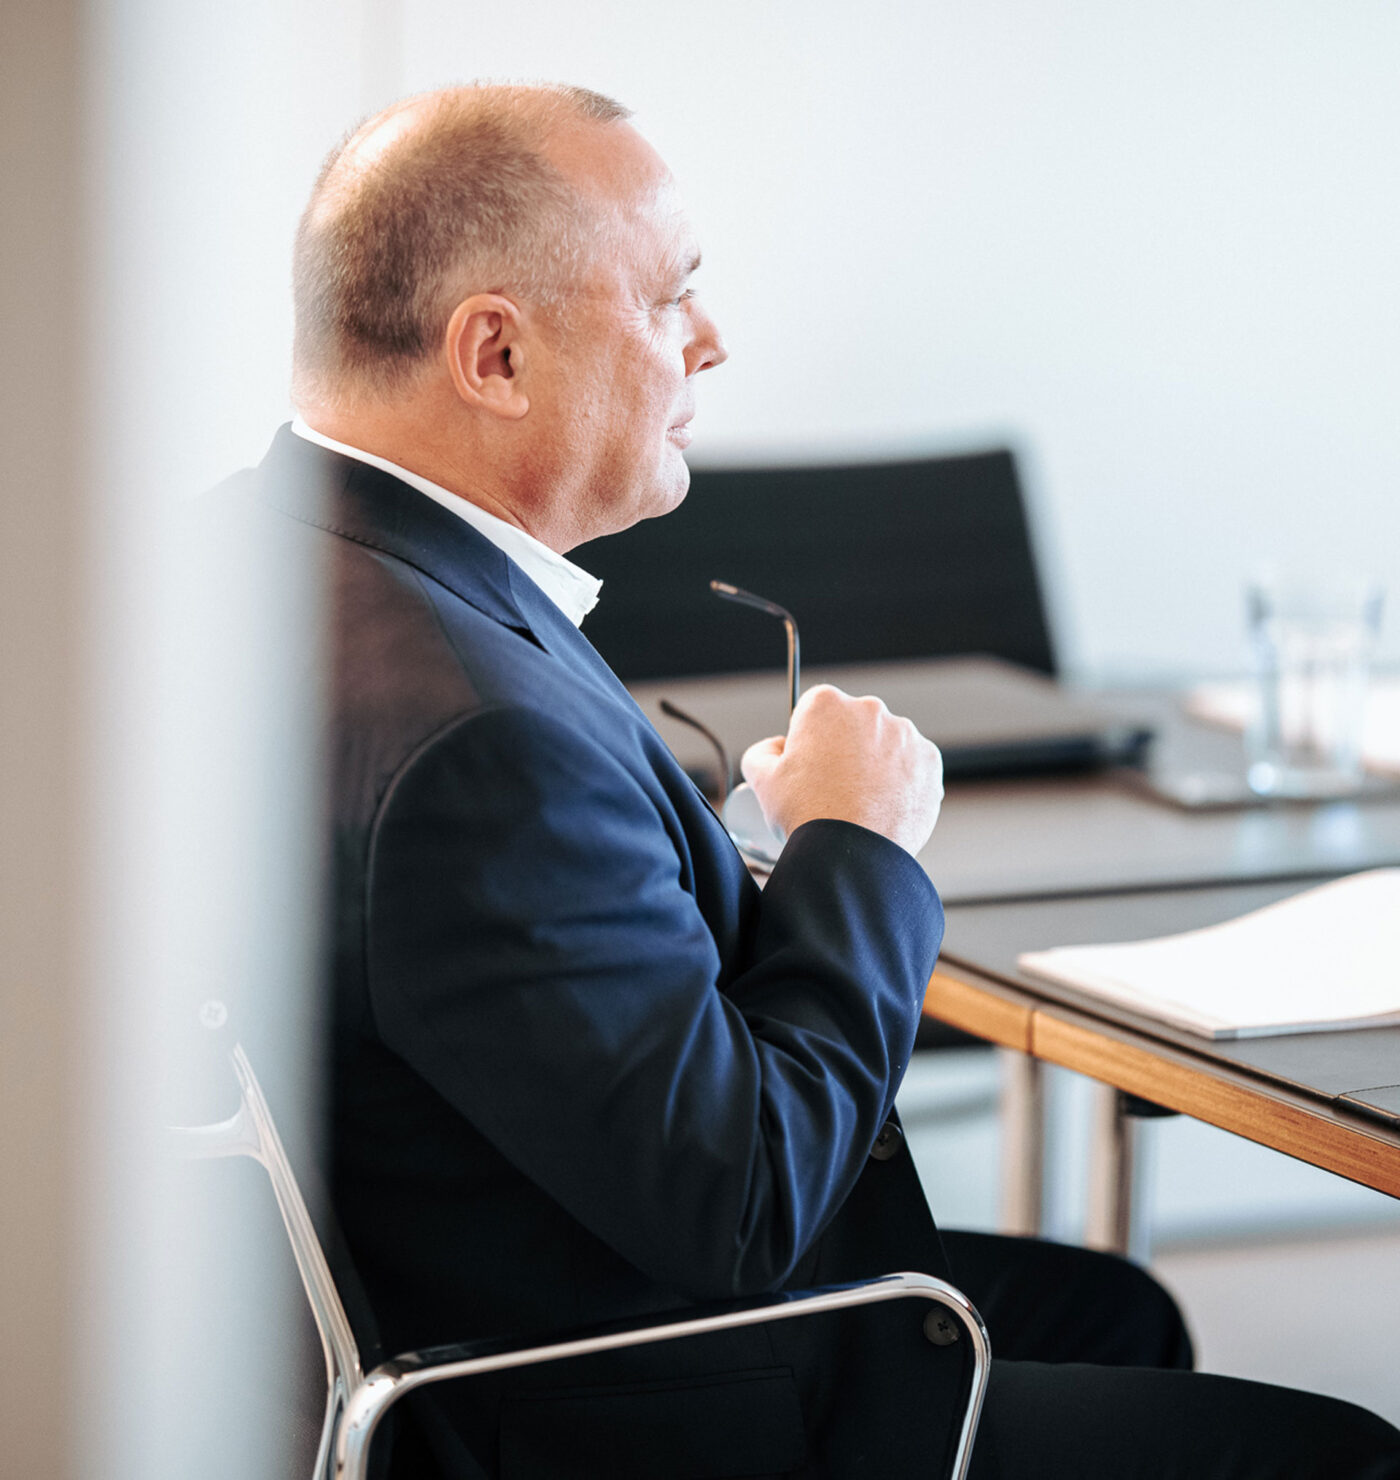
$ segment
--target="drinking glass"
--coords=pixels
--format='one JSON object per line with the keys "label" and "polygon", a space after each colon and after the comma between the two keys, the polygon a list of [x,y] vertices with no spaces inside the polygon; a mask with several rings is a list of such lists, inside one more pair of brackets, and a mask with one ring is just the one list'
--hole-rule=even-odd
{"label": "drinking glass", "polygon": [[1340,573],[1274,572],[1255,578],[1247,586],[1248,621],[1258,686],[1256,710],[1246,733],[1247,780],[1258,795],[1300,798],[1339,796],[1357,791],[1363,779],[1362,739],[1370,661],[1380,624],[1383,599],[1380,584],[1370,577]]}

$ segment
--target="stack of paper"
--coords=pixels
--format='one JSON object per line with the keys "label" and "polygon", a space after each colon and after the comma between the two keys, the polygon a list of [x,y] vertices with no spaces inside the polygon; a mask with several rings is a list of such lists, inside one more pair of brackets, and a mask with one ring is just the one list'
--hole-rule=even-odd
{"label": "stack of paper", "polygon": [[[1400,678],[1373,679],[1369,686],[1362,745],[1363,761],[1368,770],[1388,774],[1400,774]],[[1196,718],[1242,731],[1253,719],[1258,701],[1256,683],[1244,682],[1201,684],[1186,697],[1186,710]]]}
{"label": "stack of paper", "polygon": [[1017,962],[1027,973],[1075,988],[1210,1038],[1221,1039],[1344,1028],[1400,1021],[1400,867],[1355,874],[1299,894],[1223,924],[1170,937],[1133,943],[1060,948],[1023,954]]}

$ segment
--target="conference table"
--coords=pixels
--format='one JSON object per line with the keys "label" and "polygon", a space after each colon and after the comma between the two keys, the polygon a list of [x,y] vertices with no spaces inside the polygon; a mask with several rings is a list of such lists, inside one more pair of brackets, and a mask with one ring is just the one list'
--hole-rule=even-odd
{"label": "conference table", "polygon": [[1096,1102],[1087,1241],[1123,1251],[1130,1241],[1135,1100],[1187,1114],[1394,1196],[1400,1196],[1400,1026],[1214,1041],[1059,985],[1028,978],[1015,964],[1019,952],[1051,946],[1138,939],[1214,924],[1281,899],[1312,881],[1289,880],[950,906],[944,949],[925,998],[925,1012],[1014,1053],[1007,1069],[1002,1109],[1007,1150],[1003,1167],[1003,1222],[1008,1231],[1034,1232],[1039,1218],[1043,1138],[1041,1064],[1050,1064],[1080,1072],[1105,1087]]}
{"label": "conference table", "polygon": [[[1395,1196],[1400,1196],[1400,1027],[1213,1041],[1024,974],[1015,965],[1019,952],[1053,946],[1148,938],[1221,922],[1341,874],[1400,863],[1400,789],[1378,787],[1366,797],[1311,803],[1184,806],[1164,800],[1153,787],[1167,780],[1175,795],[1226,796],[1242,769],[1240,737],[1188,721],[1174,695],[1137,693],[1103,701],[1151,722],[1158,732],[1146,768],[950,782],[937,829],[920,859],[944,900],[947,924],[943,950],[925,1000],[925,1013],[1004,1050],[1002,1223],[1009,1231],[1034,1232],[1039,1227],[1044,1138],[1043,1064],[1067,1067],[1098,1082],[1087,1240],[1123,1250],[1129,1239],[1135,1126],[1153,1108],[1189,1115]],[[632,686],[644,708],[654,709],[661,693],[686,708],[749,723],[743,695],[758,692],[746,679],[727,713],[723,681],[707,679]],[[738,746],[782,726],[765,715],[768,727],[737,736]]]}
{"label": "conference table", "polygon": [[[1009,1051],[1004,1067],[1002,1219],[1007,1231],[1037,1231],[1043,1190],[1044,1092],[1040,1065],[1052,1064],[1084,1074],[1101,1086],[1095,1101],[1086,1241],[1123,1251],[1130,1241],[1137,1113],[1155,1107],[1184,1113],[1384,1192],[1400,1197],[1400,1027],[1216,1041],[1020,972],[1015,961],[1024,950],[1164,936],[1225,921],[1343,873],[1400,863],[1400,796],[1392,792],[1319,803],[1190,809],[1165,802],[1152,792],[1149,772],[970,783],[950,790],[943,817],[922,860],[943,894],[948,920],[943,952],[925,1000],[926,1013]],[[1186,721],[1172,697],[1152,699],[1160,736],[1149,765],[1170,776],[1224,777],[1242,771],[1239,737]],[[1146,695],[1124,701],[1142,708]]]}

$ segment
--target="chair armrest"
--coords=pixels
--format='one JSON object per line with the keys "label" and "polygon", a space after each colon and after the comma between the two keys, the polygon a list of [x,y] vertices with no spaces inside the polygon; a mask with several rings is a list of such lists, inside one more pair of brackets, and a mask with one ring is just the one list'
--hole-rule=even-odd
{"label": "chair armrest", "polygon": [[[972,1349],[972,1375],[968,1401],[951,1470],[952,1480],[965,1480],[989,1375],[990,1347],[987,1331],[976,1309],[961,1291],[934,1276],[900,1272],[869,1281],[775,1294],[717,1306],[711,1305],[571,1332],[544,1345],[520,1347],[499,1341],[468,1342],[401,1354],[375,1367],[347,1402],[336,1445],[334,1473],[338,1480],[363,1480],[370,1440],[385,1412],[406,1393],[432,1383],[774,1321],[829,1313],[853,1307],[899,1299],[925,1299],[951,1312],[968,1335]],[[957,1340],[957,1329],[941,1321],[930,1339]]]}

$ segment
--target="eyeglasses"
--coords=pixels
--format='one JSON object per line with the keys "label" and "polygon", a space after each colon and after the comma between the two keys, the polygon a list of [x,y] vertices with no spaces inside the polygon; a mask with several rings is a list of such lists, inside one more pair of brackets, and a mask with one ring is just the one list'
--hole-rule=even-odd
{"label": "eyeglasses", "polygon": [[787,674],[789,697],[789,720],[798,700],[800,681],[800,641],[796,621],[786,609],[773,602],[719,580],[710,580],[710,590],[723,599],[753,607],[777,618],[784,623],[787,640]]}
{"label": "eyeglasses", "polygon": [[[732,763],[724,743],[703,723],[665,698],[660,700],[661,712],[697,731],[713,745],[719,764],[719,781],[715,804],[736,846],[750,865],[762,869],[772,868],[785,839],[768,827],[751,789],[745,782],[734,787]],[[795,620],[786,609],[773,602],[725,582],[711,580],[709,589],[723,599],[755,608],[783,621],[787,640],[787,677],[789,721],[798,701],[800,685],[800,638]]]}

